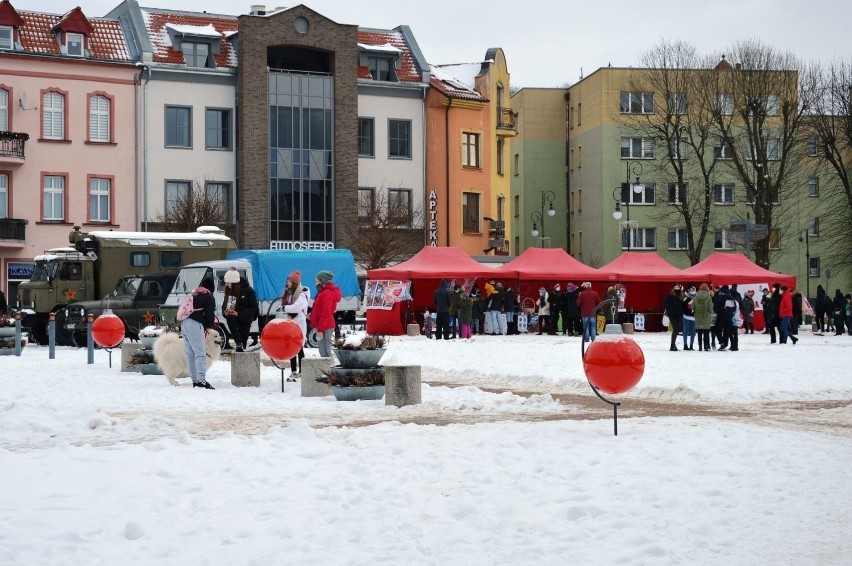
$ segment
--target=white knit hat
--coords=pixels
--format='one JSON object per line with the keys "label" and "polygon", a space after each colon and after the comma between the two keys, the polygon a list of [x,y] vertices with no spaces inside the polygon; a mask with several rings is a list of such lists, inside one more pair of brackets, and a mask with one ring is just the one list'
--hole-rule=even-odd
{"label": "white knit hat", "polygon": [[230,270],[225,273],[224,278],[224,283],[237,283],[240,281],[240,277],[239,273],[233,266]]}

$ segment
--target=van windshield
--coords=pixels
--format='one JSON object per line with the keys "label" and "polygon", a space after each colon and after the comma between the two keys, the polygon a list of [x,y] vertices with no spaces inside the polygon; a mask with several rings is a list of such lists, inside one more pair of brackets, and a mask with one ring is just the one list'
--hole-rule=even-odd
{"label": "van windshield", "polygon": [[208,267],[194,267],[192,268],[184,268],[180,270],[172,290],[173,293],[184,294],[191,293],[199,286],[201,281],[206,277],[213,277],[213,271]]}
{"label": "van windshield", "polygon": [[122,277],[118,282],[112,293],[112,297],[134,297],[141,283],[142,278],[138,276]]}

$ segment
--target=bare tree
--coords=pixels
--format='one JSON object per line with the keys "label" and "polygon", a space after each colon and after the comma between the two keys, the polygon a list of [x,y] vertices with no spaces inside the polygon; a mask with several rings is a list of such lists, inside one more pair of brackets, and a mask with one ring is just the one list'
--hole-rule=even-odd
{"label": "bare tree", "polygon": [[795,224],[796,206],[795,190],[803,183],[804,164],[800,130],[804,116],[812,101],[813,93],[811,81],[801,73],[801,62],[791,53],[779,52],[757,40],[748,40],[734,44],[730,56],[736,65],[717,66],[714,92],[721,97],[714,116],[720,139],[719,153],[725,156],[724,167],[746,190],[747,217],[743,220],[750,224],[752,215],[756,224],[768,226],[769,236],[753,242],[756,263],[767,269],[771,265],[773,250],[779,247],[786,227]]}
{"label": "bare tree", "polygon": [[665,158],[651,163],[659,177],[666,179],[665,193],[658,190],[656,200],[666,194],[668,206],[658,216],[659,223],[685,227],[686,238],[683,249],[692,266],[700,261],[703,247],[711,229],[712,178],[716,163],[712,153],[715,125],[713,114],[715,100],[708,88],[711,64],[709,59],[701,57],[693,46],[686,42],[664,40],[639,56],[642,69],[633,73],[630,80],[631,90],[637,93],[653,93],[659,97],[653,112],[625,114],[626,120],[639,135],[663,146]]}
{"label": "bare tree", "polygon": [[[348,223],[339,227],[348,242],[357,264],[365,270],[384,267],[403,261],[413,255],[423,247],[425,240],[423,207],[399,195],[393,196],[383,187],[368,193],[359,194],[358,222]],[[407,196],[411,193],[400,193]]]}
{"label": "bare tree", "polygon": [[165,210],[158,210],[154,215],[154,221],[162,231],[179,232],[191,232],[204,225],[212,225],[222,227],[228,232],[234,230],[230,220],[228,196],[208,191],[196,180],[188,191],[178,193]]}
{"label": "bare tree", "polygon": [[852,163],[852,59],[843,59],[815,69],[815,88],[818,94],[814,98],[812,110],[807,117],[805,133],[809,156],[816,162],[813,173],[819,198],[814,201],[817,205],[811,212],[819,217],[818,231],[824,259],[835,265],[847,265],[852,263],[852,248],[849,244],[852,239],[852,179],[849,174]]}

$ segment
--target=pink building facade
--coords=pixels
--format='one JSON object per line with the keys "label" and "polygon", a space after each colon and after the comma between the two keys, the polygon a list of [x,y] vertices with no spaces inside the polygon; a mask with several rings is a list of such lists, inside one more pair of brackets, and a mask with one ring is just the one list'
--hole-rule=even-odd
{"label": "pink building facade", "polygon": [[78,7],[61,16],[18,10],[7,0],[0,0],[0,269],[0,284],[10,304],[14,304],[18,282],[28,279],[34,257],[51,248],[68,246],[68,235],[76,224],[84,230],[133,230],[137,228],[136,129],[134,120],[140,70],[134,65],[117,20],[87,18]]}

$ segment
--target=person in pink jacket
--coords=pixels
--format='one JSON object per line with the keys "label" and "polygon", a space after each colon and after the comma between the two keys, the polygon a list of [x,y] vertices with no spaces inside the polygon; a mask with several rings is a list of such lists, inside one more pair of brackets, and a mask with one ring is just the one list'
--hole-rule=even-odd
{"label": "person in pink jacket", "polygon": [[321,338],[319,342],[319,352],[321,357],[332,357],[332,347],[334,332],[336,325],[335,314],[338,304],[342,297],[340,289],[333,282],[334,273],[330,271],[321,271],[316,274],[316,286],[318,291],[314,301],[313,307],[309,316],[312,328],[316,329]]}
{"label": "person in pink jacket", "polygon": [[792,296],[788,291],[788,287],[784,285],[780,286],[781,299],[779,305],[779,311],[778,315],[780,320],[780,344],[786,344],[788,335],[792,341],[793,345],[797,344],[798,338],[790,333],[790,326],[793,316]]}

